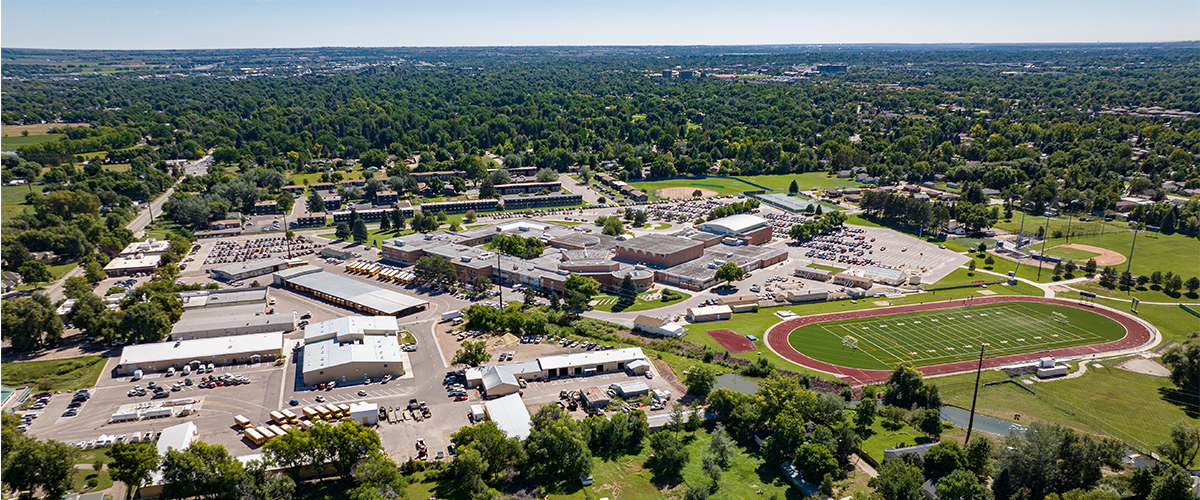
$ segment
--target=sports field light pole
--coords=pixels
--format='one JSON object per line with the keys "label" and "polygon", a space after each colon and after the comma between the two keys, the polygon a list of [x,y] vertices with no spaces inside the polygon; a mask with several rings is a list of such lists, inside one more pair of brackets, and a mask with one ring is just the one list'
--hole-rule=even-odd
{"label": "sports field light pole", "polygon": [[[1023,233],[1024,222],[1026,213],[1024,209],[1022,211],[1022,217],[1020,227],[1017,238],[1017,247],[1016,249],[1019,253],[1021,246],[1021,240]],[[1021,264],[1019,258],[1016,262],[1016,266],[1013,272],[1014,277],[1018,274],[1019,268]]]}
{"label": "sports field light pole", "polygon": [[1140,223],[1135,227],[1133,240],[1131,246],[1130,255],[1128,261],[1126,273],[1130,273],[1131,267],[1137,235],[1145,227],[1144,223]]}
{"label": "sports field light pole", "polygon": [[1049,230],[1050,216],[1048,212],[1044,215],[1046,215],[1047,220],[1044,232],[1043,233],[1043,242],[1039,262],[1038,276],[1037,279],[1040,280],[1040,275],[1043,267],[1042,263],[1045,262],[1045,246],[1049,236]]}
{"label": "sports field light pole", "polygon": [[966,437],[964,444],[964,448],[969,444],[973,426],[973,421],[976,408],[976,404],[984,354],[985,345],[981,341],[981,346],[976,378],[973,395],[971,409]]}

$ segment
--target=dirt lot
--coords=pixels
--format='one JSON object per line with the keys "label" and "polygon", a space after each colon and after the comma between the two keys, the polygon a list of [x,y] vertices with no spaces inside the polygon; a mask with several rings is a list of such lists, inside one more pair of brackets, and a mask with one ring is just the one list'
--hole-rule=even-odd
{"label": "dirt lot", "polygon": [[1102,248],[1088,245],[1076,244],[1059,245],[1053,248],[1066,248],[1101,254],[1095,258],[1097,265],[1102,266],[1107,266],[1120,264],[1126,261],[1126,257],[1117,252]]}

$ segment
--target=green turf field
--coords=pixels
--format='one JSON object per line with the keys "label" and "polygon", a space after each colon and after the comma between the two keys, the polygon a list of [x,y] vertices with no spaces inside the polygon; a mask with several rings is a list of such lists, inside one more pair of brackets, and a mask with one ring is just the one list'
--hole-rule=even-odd
{"label": "green turf field", "polygon": [[[789,341],[795,349],[815,359],[847,367],[867,369],[890,369],[902,363],[924,366],[959,361],[976,357],[981,344],[987,346],[987,356],[998,356],[1105,342],[1121,338],[1125,333],[1124,328],[1111,319],[1090,312],[1064,306],[1035,303],[1008,303],[837,321],[823,322],[801,327],[790,334]],[[1065,323],[1052,319],[1052,311],[1065,315],[1069,321]],[[858,347],[848,347],[843,342],[849,336]]]}

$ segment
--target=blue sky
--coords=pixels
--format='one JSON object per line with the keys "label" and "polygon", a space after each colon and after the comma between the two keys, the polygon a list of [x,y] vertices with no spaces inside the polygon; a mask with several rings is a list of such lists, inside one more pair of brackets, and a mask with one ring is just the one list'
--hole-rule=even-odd
{"label": "blue sky", "polygon": [[700,0],[447,0],[441,1],[311,0],[4,0],[0,12],[0,47],[13,48],[114,49],[167,49],[359,46],[656,45],[916,43],[1155,42],[1200,39],[1200,0],[922,0],[722,1]]}

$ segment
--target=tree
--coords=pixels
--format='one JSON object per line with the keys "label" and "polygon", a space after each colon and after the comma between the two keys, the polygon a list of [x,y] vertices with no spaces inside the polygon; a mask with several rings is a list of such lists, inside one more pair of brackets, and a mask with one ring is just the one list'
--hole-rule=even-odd
{"label": "tree", "polygon": [[162,470],[164,486],[161,496],[167,499],[180,499],[197,497],[219,499],[236,498],[236,486],[246,478],[246,473],[241,462],[231,456],[222,445],[213,445],[198,441],[183,450],[169,450],[162,461]]}
{"label": "tree", "polygon": [[1166,279],[1163,286],[1164,291],[1169,294],[1176,294],[1183,286],[1183,281],[1181,275],[1173,275]]}
{"label": "tree", "polygon": [[38,293],[30,297],[24,297],[5,300],[0,321],[0,334],[3,338],[10,339],[12,348],[19,351],[35,349],[47,344],[53,344],[62,338],[64,326],[61,319],[45,294]]}
{"label": "tree", "polygon": [[1147,500],[1194,500],[1198,497],[1192,490],[1192,478],[1187,471],[1173,464],[1156,477],[1153,482]]}
{"label": "tree", "polygon": [[591,472],[592,457],[585,434],[583,423],[567,418],[549,421],[543,428],[534,428],[525,442],[525,449],[528,456],[527,462],[534,474],[551,479],[559,479],[578,478]]}
{"label": "tree", "polygon": [[708,452],[722,468],[727,467],[731,458],[736,451],[732,440],[721,423],[717,423],[713,430],[708,448]]}
{"label": "tree", "polygon": [[972,272],[976,270],[977,268],[976,260],[975,259],[971,259],[968,264],[968,270]]}
{"label": "tree", "polygon": [[52,281],[53,278],[47,266],[41,262],[35,261],[29,261],[18,267],[18,272],[21,276],[22,283],[37,285],[36,284]]}
{"label": "tree", "polygon": [[989,254],[984,261],[985,265],[990,266],[988,267],[994,266],[995,262],[995,260],[993,256]]}
{"label": "tree", "polygon": [[351,237],[351,233],[350,226],[346,223],[342,222],[337,225],[335,231],[335,237],[339,240],[346,240]]}
{"label": "tree", "polygon": [[73,276],[65,280],[64,285],[64,296],[70,299],[80,299],[92,293],[92,287],[86,278],[79,276]]}
{"label": "tree", "polygon": [[873,424],[878,413],[878,404],[874,398],[868,398],[864,397],[855,409],[854,424],[861,429],[869,428]]}
{"label": "tree", "polygon": [[486,351],[486,342],[482,341],[475,342],[469,341],[464,341],[461,348],[457,350],[453,359],[452,363],[456,365],[478,366],[491,360],[491,354]]}
{"label": "tree", "polygon": [[677,477],[689,460],[689,453],[683,444],[674,433],[660,431],[650,435],[650,445],[653,455],[648,465],[658,475],[666,477]]}
{"label": "tree", "polygon": [[63,443],[54,440],[38,441],[23,437],[15,443],[4,442],[6,448],[11,447],[11,451],[6,453],[7,457],[3,466],[3,480],[6,485],[16,491],[33,491],[40,488],[45,494],[45,498],[61,498],[71,488],[71,479],[75,472],[76,455],[75,450]]}
{"label": "tree", "polygon": [[463,217],[463,221],[467,223],[472,223],[477,220],[477,216],[474,210],[468,210]]}
{"label": "tree", "polygon": [[326,204],[320,193],[314,190],[308,196],[306,206],[307,210],[311,213],[322,213],[326,211]]}
{"label": "tree", "polygon": [[484,276],[476,276],[472,282],[472,287],[476,292],[481,293],[485,292],[489,290],[494,286],[490,279]]}
{"label": "tree", "polygon": [[1087,275],[1093,275],[1096,271],[1098,265],[1094,258],[1087,260],[1084,268]]}
{"label": "tree", "polygon": [[1171,380],[1181,390],[1193,396],[1200,396],[1200,332],[1192,332],[1183,344],[1174,346],[1165,353],[1162,358],[1165,365],[1171,369]]}
{"label": "tree", "polygon": [[716,371],[707,365],[692,365],[687,371],[684,377],[684,385],[688,388],[688,392],[701,397],[707,396],[711,390],[716,381]]}
{"label": "tree", "polygon": [[703,192],[699,189],[697,189],[693,191],[691,196],[694,198],[698,198],[703,196]]}
{"label": "tree", "polygon": [[[290,476],[268,469],[268,464],[261,460],[251,460],[245,464],[245,475],[243,480],[236,485],[237,494],[244,500],[275,500],[291,498],[295,494],[296,483]],[[353,496],[355,490],[352,490],[352,497],[356,500],[375,497],[359,497]]]}
{"label": "tree", "polygon": [[392,218],[385,213],[383,217],[380,218],[380,224],[379,229],[382,231],[390,231],[392,223]]}
{"label": "tree", "polygon": [[97,283],[107,278],[107,274],[103,271],[103,267],[100,263],[93,261],[89,261],[84,266],[84,275],[87,280],[92,283]]}
{"label": "tree", "polygon": [[1157,445],[1156,449],[1160,455],[1170,463],[1186,469],[1190,468],[1200,450],[1200,430],[1182,420],[1173,424],[1170,430],[1170,439]]}
{"label": "tree", "polygon": [[919,430],[935,440],[939,439],[943,429],[939,410],[935,409],[927,409],[914,415],[914,426]]}
{"label": "tree", "polygon": [[828,447],[818,444],[802,444],[796,449],[793,464],[808,483],[817,484],[827,475],[837,475],[840,468],[837,460]]}
{"label": "tree", "polygon": [[312,434],[304,432],[302,433],[286,433],[271,440],[263,447],[265,458],[269,463],[284,469],[295,479],[300,479],[300,470],[306,467],[319,468],[327,459],[327,450],[323,443],[315,441]]}
{"label": "tree", "polygon": [[879,476],[870,480],[868,485],[876,490],[883,500],[921,500],[925,499],[921,486],[924,480],[920,469],[904,460],[892,460],[885,463],[879,470]]}
{"label": "tree", "polygon": [[712,489],[717,489],[723,474],[722,468],[711,454],[706,453],[701,456],[701,470],[713,481]]}
{"label": "tree", "polygon": [[637,211],[634,216],[634,225],[637,227],[643,227],[648,220],[648,214],[644,211]]}
{"label": "tree", "polygon": [[352,230],[353,240],[357,243],[364,243],[368,238],[368,231],[365,222],[360,218],[354,221]]}
{"label": "tree", "polygon": [[561,307],[561,300],[558,292],[552,291],[549,298],[549,309],[554,310],[559,310]]}
{"label": "tree", "polygon": [[381,449],[381,442],[377,433],[372,429],[368,428],[357,422],[347,420],[341,422],[335,426],[323,423],[317,423],[310,432],[314,442],[319,443],[324,447],[326,456],[342,478],[349,478],[354,468],[363,460]]}
{"label": "tree", "polygon": [[716,271],[715,278],[722,281],[725,281],[727,286],[731,285],[733,282],[743,280],[745,275],[745,270],[735,263],[733,262],[726,262]]}
{"label": "tree", "polygon": [[414,268],[414,274],[420,278],[426,280],[441,283],[449,283],[454,282],[457,278],[457,272],[453,264],[448,258],[438,255],[427,255],[419,258]]}
{"label": "tree", "polygon": [[709,489],[701,485],[692,484],[694,485],[688,485],[684,493],[683,500],[707,500],[709,497]]}
{"label": "tree", "polygon": [[155,448],[147,444],[132,444],[117,442],[106,452],[113,460],[109,467],[109,472],[112,477],[127,485],[127,491],[130,495],[139,489],[143,483],[149,480],[153,471],[157,470],[160,458]]}
{"label": "tree", "polygon": [[554,169],[548,168],[540,168],[536,173],[536,178],[538,182],[552,182],[558,180],[558,173]]}
{"label": "tree", "polygon": [[1117,441],[1110,439],[1097,440],[1060,426],[1034,422],[1022,437],[1014,434],[1006,438],[1003,446],[999,447],[998,474],[993,486],[997,499],[1006,500],[1017,490],[1026,490],[1029,498],[1041,498],[1052,492],[1063,493],[1075,489],[1092,489],[1102,479],[1101,466],[1120,468],[1119,456],[1123,446]]}
{"label": "tree", "polygon": [[924,456],[923,468],[925,477],[935,482],[955,471],[961,469],[966,469],[968,465],[966,455],[956,442],[942,442],[928,449]]}
{"label": "tree", "polygon": [[496,198],[497,194],[495,187],[496,183],[495,184],[490,177],[482,182],[479,187],[479,199],[491,199]]}
{"label": "tree", "polygon": [[991,440],[987,438],[978,436],[969,442],[965,450],[967,466],[968,470],[980,478],[986,478],[991,477],[994,469],[993,446]]}
{"label": "tree", "polygon": [[523,290],[523,303],[525,307],[532,307],[536,306],[536,294],[531,287],[525,287]]}
{"label": "tree", "polygon": [[626,274],[619,286],[619,290],[618,294],[620,298],[621,303],[632,305],[636,300],[637,292],[637,287],[630,274]]}
{"label": "tree", "polygon": [[1193,276],[1184,283],[1184,287],[1187,289],[1189,294],[1194,294],[1200,287],[1200,278]]}
{"label": "tree", "polygon": [[624,225],[620,218],[615,216],[607,217],[602,224],[603,226],[602,233],[611,236],[618,236],[625,233]]}
{"label": "tree", "polygon": [[991,492],[985,484],[981,484],[975,476],[966,470],[957,469],[936,482],[936,488],[942,500],[985,500],[991,498]]}
{"label": "tree", "polygon": [[565,301],[567,310],[577,313],[587,308],[588,304],[591,300],[599,291],[599,285],[597,281],[590,277],[574,274],[570,274],[565,281],[564,285]]}
{"label": "tree", "polygon": [[795,179],[790,183],[789,190],[789,194],[796,194],[799,192],[799,188],[798,184]]}

